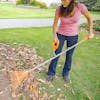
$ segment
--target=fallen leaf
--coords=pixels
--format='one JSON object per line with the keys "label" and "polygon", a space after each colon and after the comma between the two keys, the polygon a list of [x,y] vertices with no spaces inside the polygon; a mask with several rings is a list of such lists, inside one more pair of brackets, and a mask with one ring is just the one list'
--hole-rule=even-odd
{"label": "fallen leaf", "polygon": [[54,86],[51,82],[47,82],[47,83],[49,86],[49,87],[53,88]]}
{"label": "fallen leaf", "polygon": [[46,83],[47,82],[42,79],[37,79],[37,81],[41,83],[46,84]]}
{"label": "fallen leaf", "polygon": [[92,97],[91,96],[87,94],[88,99],[91,100],[92,100]]}
{"label": "fallen leaf", "polygon": [[64,84],[65,89],[66,88],[69,88],[70,87],[69,84]]}
{"label": "fallen leaf", "polygon": [[3,94],[3,90],[0,90],[0,95],[2,95]]}
{"label": "fallen leaf", "polygon": [[45,94],[43,96],[38,99],[40,100],[48,100],[48,96],[49,97],[47,93],[43,93]]}
{"label": "fallen leaf", "polygon": [[57,98],[57,100],[60,100],[60,98]]}
{"label": "fallen leaf", "polygon": [[33,82],[34,83],[31,83],[30,87],[30,91],[31,89],[34,95],[34,97],[38,98],[38,91],[37,84]]}
{"label": "fallen leaf", "polygon": [[58,92],[62,90],[60,89],[59,87],[57,90]]}
{"label": "fallen leaf", "polygon": [[49,98],[50,100],[53,99],[54,96],[55,98],[56,94],[54,93],[50,95]]}
{"label": "fallen leaf", "polygon": [[75,94],[75,92],[72,88],[71,91],[74,96]]}

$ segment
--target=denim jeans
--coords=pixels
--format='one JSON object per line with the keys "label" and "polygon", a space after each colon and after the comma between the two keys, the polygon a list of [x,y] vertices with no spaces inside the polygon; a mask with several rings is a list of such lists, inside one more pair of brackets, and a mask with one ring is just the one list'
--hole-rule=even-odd
{"label": "denim jeans", "polygon": [[[57,34],[58,38],[60,43],[59,42],[59,46],[58,49],[54,52],[57,54],[61,52],[65,41],[66,41],[66,43],[67,47],[71,47],[73,45],[77,43],[78,39],[78,35],[74,36],[65,36],[58,33]],[[65,62],[62,73],[62,76],[68,76],[70,69],[71,69],[72,57],[75,47],[74,48],[66,52],[66,57]],[[56,70],[57,62],[59,58],[58,56],[57,58],[56,58],[50,62],[50,64],[48,70],[48,75],[51,76],[55,75],[56,74]]]}

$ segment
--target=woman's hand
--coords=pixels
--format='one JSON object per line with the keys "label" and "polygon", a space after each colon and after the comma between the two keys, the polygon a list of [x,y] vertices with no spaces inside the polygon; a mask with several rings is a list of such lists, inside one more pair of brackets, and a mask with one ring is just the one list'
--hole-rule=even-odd
{"label": "woman's hand", "polygon": [[88,38],[90,39],[94,37],[94,34],[92,28],[89,32]]}
{"label": "woman's hand", "polygon": [[93,34],[89,34],[88,37],[90,39],[94,37],[94,34],[92,33]]}
{"label": "woman's hand", "polygon": [[59,45],[59,40],[56,34],[55,33],[53,41],[52,46],[53,51],[56,51],[58,49]]}
{"label": "woman's hand", "polygon": [[55,44],[57,40],[58,42],[59,40],[57,36],[57,34],[55,34],[53,40]]}

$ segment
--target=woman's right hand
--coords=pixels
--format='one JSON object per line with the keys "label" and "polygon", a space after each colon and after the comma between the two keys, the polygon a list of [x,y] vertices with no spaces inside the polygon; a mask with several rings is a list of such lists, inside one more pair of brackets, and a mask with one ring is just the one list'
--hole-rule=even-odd
{"label": "woman's right hand", "polygon": [[56,51],[58,49],[59,45],[59,40],[56,34],[53,39],[52,47],[53,51]]}
{"label": "woman's right hand", "polygon": [[58,42],[59,40],[56,34],[55,33],[53,40],[55,44],[57,40]]}

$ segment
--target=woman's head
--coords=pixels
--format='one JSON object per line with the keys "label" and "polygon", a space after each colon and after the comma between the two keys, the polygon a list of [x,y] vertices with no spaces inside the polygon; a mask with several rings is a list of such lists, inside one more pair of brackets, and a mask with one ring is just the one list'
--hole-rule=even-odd
{"label": "woman's head", "polygon": [[75,5],[75,1],[77,0],[61,0],[62,4],[60,8],[60,15],[63,16],[69,16],[69,15],[73,10]]}
{"label": "woman's head", "polygon": [[72,0],[61,0],[63,7],[68,7],[68,6]]}

